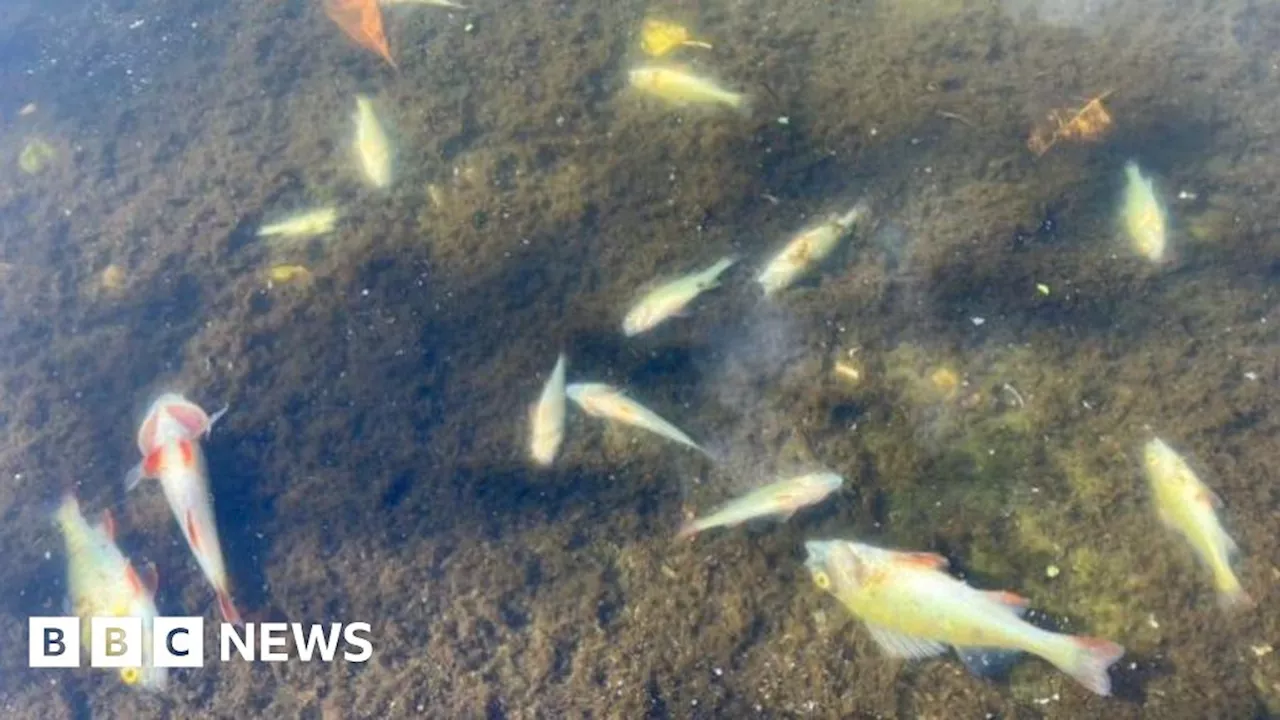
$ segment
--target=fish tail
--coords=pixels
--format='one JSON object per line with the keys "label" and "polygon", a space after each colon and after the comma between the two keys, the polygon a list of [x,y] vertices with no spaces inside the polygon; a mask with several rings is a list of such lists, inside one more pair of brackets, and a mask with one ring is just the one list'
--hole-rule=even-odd
{"label": "fish tail", "polygon": [[754,110],[754,103],[752,97],[744,93],[737,93],[729,103],[743,118],[748,119],[752,117]]}
{"label": "fish tail", "polygon": [[217,590],[217,600],[219,608],[223,621],[238,626],[243,626],[244,622],[242,617],[233,602],[229,592],[225,590]]}
{"label": "fish tail", "polygon": [[1216,582],[1219,607],[1228,611],[1246,610],[1255,606],[1255,602],[1252,598],[1243,588],[1234,573],[1228,569],[1220,573]]}
{"label": "fish tail", "polygon": [[1121,645],[1102,638],[1079,636],[1072,636],[1065,639],[1069,646],[1064,657],[1052,658],[1051,662],[1078,682],[1098,695],[1107,696],[1112,691],[1108,668],[1122,657],[1125,651]]}

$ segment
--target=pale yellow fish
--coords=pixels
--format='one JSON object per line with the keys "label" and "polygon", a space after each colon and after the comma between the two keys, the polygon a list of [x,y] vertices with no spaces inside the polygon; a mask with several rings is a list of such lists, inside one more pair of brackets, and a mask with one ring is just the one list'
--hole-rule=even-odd
{"label": "pale yellow fish", "polygon": [[725,257],[703,270],[691,273],[654,287],[632,306],[624,318],[622,329],[625,335],[632,336],[652,329],[669,318],[682,312],[700,294],[717,286],[719,276],[736,262],[735,258]]}
{"label": "pale yellow fish", "polygon": [[312,274],[306,267],[299,265],[275,265],[268,269],[267,276],[269,284],[283,284],[297,282],[304,284],[309,283],[313,280]]}
{"label": "pale yellow fish", "polygon": [[366,180],[376,188],[387,188],[392,182],[393,149],[371,101],[366,95],[356,95],[357,108],[355,118],[356,127],[354,149]]}
{"label": "pale yellow fish", "polygon": [[742,93],[726,90],[710,80],[692,74],[680,68],[662,65],[645,65],[629,70],[630,85],[635,88],[671,103],[679,105],[722,105],[746,114],[750,112],[749,97]]}
{"label": "pale yellow fish", "polygon": [[1144,175],[1136,163],[1131,161],[1125,164],[1126,181],[1121,209],[1121,221],[1132,248],[1141,256],[1155,263],[1166,261],[1167,247],[1167,213],[1157,194],[1152,180]]}
{"label": "pale yellow fish", "polygon": [[530,454],[535,463],[542,466],[550,465],[557,454],[563,441],[566,400],[565,388],[566,356],[561,352],[551,373],[545,383],[537,403],[530,410]]}
{"label": "pale yellow fish", "polygon": [[88,649],[91,617],[134,617],[142,619],[143,635],[143,666],[119,668],[119,676],[124,683],[153,691],[163,690],[167,683],[167,669],[154,666],[152,654],[152,633],[157,612],[154,600],[156,577],[152,567],[145,577],[138,573],[116,544],[114,538],[114,522],[109,512],[104,512],[102,523],[92,526],[83,515],[74,496],[66,494],[54,514],[54,520],[61,531],[66,545],[68,600],[72,610],[82,621],[82,648]]}
{"label": "pale yellow fish", "polygon": [[686,522],[677,534],[677,539],[690,538],[705,530],[721,527],[730,527],[759,518],[773,517],[784,521],[788,519],[798,510],[820,502],[840,488],[844,481],[841,476],[830,472],[816,472],[780,480],[753,490],[724,504],[707,515]]}
{"label": "pale yellow fish", "polygon": [[300,238],[311,237],[328,233],[332,231],[338,218],[338,211],[332,207],[320,207],[296,212],[275,222],[262,226],[257,233],[259,237],[274,236],[279,236],[291,238]]}
{"label": "pale yellow fish", "polygon": [[824,261],[856,224],[866,218],[869,213],[869,206],[864,200],[843,215],[833,215],[820,224],[806,229],[793,236],[779,252],[767,262],[756,278],[766,296],[771,296],[789,287]]}
{"label": "pale yellow fish", "polygon": [[947,559],[931,553],[898,552],[844,540],[806,541],[806,565],[816,585],[834,596],[865,625],[875,642],[890,656],[916,659],[940,655],[951,645],[969,669],[980,674],[1003,663],[1002,654],[1028,652],[1045,659],[1095,693],[1108,696],[1111,682],[1106,670],[1124,654],[1124,647],[1104,639],[1053,633],[1021,620],[1029,602],[1013,593],[977,590],[945,572]]}
{"label": "pale yellow fish", "polygon": [[1252,606],[1253,602],[1243,589],[1231,565],[1232,556],[1237,553],[1237,545],[1226,533],[1215,511],[1222,502],[1196,475],[1187,462],[1161,439],[1156,438],[1149,441],[1144,448],[1143,463],[1159,518],[1165,525],[1179,534],[1189,543],[1195,553],[1211,570],[1220,605],[1227,608]]}
{"label": "pale yellow fish", "polygon": [[624,394],[621,390],[602,383],[577,383],[566,386],[566,394],[572,400],[587,414],[640,428],[700,451],[703,449],[679,429],[655,413]]}

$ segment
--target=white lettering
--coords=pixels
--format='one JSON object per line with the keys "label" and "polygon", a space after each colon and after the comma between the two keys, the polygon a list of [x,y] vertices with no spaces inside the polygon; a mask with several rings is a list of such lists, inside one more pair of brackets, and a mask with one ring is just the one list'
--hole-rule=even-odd
{"label": "white lettering", "polygon": [[284,648],[288,641],[287,633],[289,629],[288,625],[284,623],[264,623],[259,625],[261,645],[261,660],[269,662],[283,662],[289,660],[288,652],[278,652],[273,648]]}
{"label": "white lettering", "polygon": [[331,623],[328,634],[324,632],[323,625],[318,624],[312,625],[305,634],[301,623],[292,623],[292,629],[299,660],[306,662],[310,661],[314,650],[318,645],[320,658],[325,662],[333,661],[342,632],[340,623]]}
{"label": "white lettering", "polygon": [[349,662],[365,662],[369,660],[373,653],[372,643],[368,638],[359,636],[359,631],[370,635],[371,629],[369,623],[358,622],[345,625],[343,636],[345,641],[348,645],[360,648],[360,653],[355,653],[349,650],[344,651],[344,659]]}
{"label": "white lettering", "polygon": [[245,634],[243,638],[239,635],[234,625],[227,623],[221,623],[221,640],[220,644],[221,650],[221,662],[230,662],[231,656],[231,645],[234,644],[242,659],[250,662],[254,662],[254,624],[245,625]]}

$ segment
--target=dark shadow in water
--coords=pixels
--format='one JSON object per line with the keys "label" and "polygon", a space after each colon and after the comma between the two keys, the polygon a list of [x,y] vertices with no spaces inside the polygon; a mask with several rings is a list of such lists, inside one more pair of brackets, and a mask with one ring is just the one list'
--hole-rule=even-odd
{"label": "dark shadow in water", "polygon": [[263,589],[267,585],[261,555],[263,544],[256,536],[265,529],[272,527],[276,518],[273,499],[258,491],[264,485],[261,466],[246,449],[262,446],[266,443],[216,431],[205,443],[205,452],[210,474],[210,485],[224,558],[231,581],[233,598],[242,615],[251,610],[264,607],[267,601]]}

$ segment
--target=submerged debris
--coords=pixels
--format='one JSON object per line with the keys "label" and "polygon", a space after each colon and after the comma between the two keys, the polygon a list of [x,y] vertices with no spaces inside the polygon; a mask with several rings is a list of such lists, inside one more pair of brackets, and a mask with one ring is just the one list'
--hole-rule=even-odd
{"label": "submerged debris", "polygon": [[1033,127],[1027,141],[1028,148],[1037,156],[1041,156],[1059,141],[1093,142],[1099,140],[1112,127],[1113,121],[1102,102],[1113,91],[1108,91],[1091,99],[1078,111],[1067,108],[1056,109],[1049,112],[1044,120]]}
{"label": "submerged debris", "polygon": [[649,18],[644,21],[641,31],[641,48],[647,54],[653,57],[661,57],[682,46],[698,47],[704,49],[711,49],[712,45],[702,41],[693,39],[691,33],[686,27],[670,21]]}
{"label": "submerged debris", "polygon": [[57,151],[47,142],[39,138],[30,138],[19,154],[18,163],[21,170],[25,173],[34,175],[43,171],[57,156]]}
{"label": "submerged debris", "polygon": [[391,54],[383,25],[382,13],[377,0],[326,0],[324,4],[325,13],[343,32],[359,45],[378,54],[388,62],[393,68],[397,66]]}

